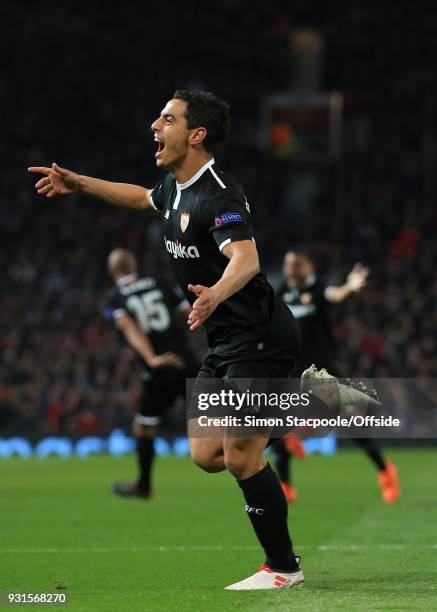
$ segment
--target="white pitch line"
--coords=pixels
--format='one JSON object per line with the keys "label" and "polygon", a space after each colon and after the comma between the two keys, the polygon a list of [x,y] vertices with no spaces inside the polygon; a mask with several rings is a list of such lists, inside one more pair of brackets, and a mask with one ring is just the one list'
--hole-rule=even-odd
{"label": "white pitch line", "polygon": [[[74,554],[89,553],[110,553],[163,552],[232,551],[259,550],[259,546],[178,546],[173,546],[128,547],[116,547],[112,548],[106,547],[76,548],[22,548],[0,549],[0,555],[15,554],[41,554],[52,553],[59,554],[70,553]],[[349,544],[329,544],[325,545],[297,545],[295,549],[302,549],[315,550],[323,552],[338,551],[345,551],[386,550],[437,550],[437,544],[412,545],[406,544],[391,544],[371,545]]]}

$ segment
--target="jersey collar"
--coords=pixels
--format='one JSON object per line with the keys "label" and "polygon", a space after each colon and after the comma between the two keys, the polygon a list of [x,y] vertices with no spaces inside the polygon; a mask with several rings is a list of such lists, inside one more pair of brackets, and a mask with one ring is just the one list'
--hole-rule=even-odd
{"label": "jersey collar", "polygon": [[116,281],[116,285],[119,286],[123,286],[131,282],[136,280],[137,276],[136,274],[129,274],[120,278]]}
{"label": "jersey collar", "polygon": [[316,275],[314,273],[310,275],[302,285],[301,288],[306,288],[311,286],[315,283],[316,279]]}
{"label": "jersey collar", "polygon": [[187,181],[183,183],[180,183],[176,182],[176,186],[178,190],[182,190],[187,188],[189,187],[197,181],[204,173],[208,168],[212,166],[215,162],[214,158],[210,159],[207,163],[203,165],[197,173]]}

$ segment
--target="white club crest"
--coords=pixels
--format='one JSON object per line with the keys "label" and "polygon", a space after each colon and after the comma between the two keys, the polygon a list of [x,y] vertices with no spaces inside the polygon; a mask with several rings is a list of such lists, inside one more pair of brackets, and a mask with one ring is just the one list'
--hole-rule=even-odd
{"label": "white club crest", "polygon": [[182,232],[185,232],[188,226],[190,218],[190,213],[186,213],[182,212],[181,214],[180,221],[180,225]]}

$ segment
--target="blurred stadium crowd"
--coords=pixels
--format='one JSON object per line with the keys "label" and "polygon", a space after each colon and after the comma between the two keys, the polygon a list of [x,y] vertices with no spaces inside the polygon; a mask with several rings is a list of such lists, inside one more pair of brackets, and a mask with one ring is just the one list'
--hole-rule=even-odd
{"label": "blurred stadium crowd", "polygon": [[[339,366],[346,375],[405,377],[437,375],[436,341],[437,313],[435,174],[437,151],[435,138],[437,18],[423,3],[419,8],[406,3],[365,7],[351,2],[341,12],[317,2],[275,3],[252,11],[247,0],[206,3],[186,1],[181,9],[171,2],[161,8],[119,3],[117,7],[46,1],[34,6],[9,5],[7,27],[2,27],[2,138],[8,160],[2,177],[0,351],[0,425],[4,434],[18,431],[36,436],[54,433],[80,435],[109,432],[114,426],[128,427],[139,390],[139,363],[101,314],[101,304],[109,284],[104,264],[110,249],[122,244],[139,254],[143,272],[167,273],[166,255],[162,253],[159,221],[141,214],[114,210],[76,196],[63,201],[42,201],[33,193],[32,178],[26,175],[27,165],[56,162],[82,173],[149,185],[158,181],[149,126],[176,87],[210,89],[232,104],[233,136],[218,160],[243,183],[253,212],[255,231],[265,270],[277,284],[284,251],[298,243],[312,244],[322,274],[339,283],[357,260],[372,268],[368,288],[333,311],[334,332],[339,342]],[[290,90],[293,67],[289,41],[294,28],[315,27],[324,39],[322,89],[342,91],[345,101],[343,156],[339,161],[316,167],[278,158],[271,150],[259,147],[259,108],[265,94]]]}

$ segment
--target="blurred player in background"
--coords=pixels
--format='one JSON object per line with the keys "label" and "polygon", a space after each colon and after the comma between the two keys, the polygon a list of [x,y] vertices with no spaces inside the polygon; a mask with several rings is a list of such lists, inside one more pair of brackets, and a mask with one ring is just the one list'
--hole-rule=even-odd
{"label": "blurred player in background", "polygon": [[[365,285],[369,270],[360,264],[356,264],[349,274],[345,283],[340,286],[327,285],[317,276],[314,263],[309,253],[304,250],[291,250],[284,256],[283,267],[284,284],[278,289],[278,294],[288,306],[297,320],[302,333],[302,348],[298,366],[294,373],[298,376],[313,363],[320,363],[332,374],[339,376],[334,364],[336,350],[328,310],[331,304],[340,303],[351,295],[360,291]],[[376,442],[370,438],[354,438],[355,443],[363,449],[378,470],[378,478],[383,500],[387,503],[394,503],[400,495],[400,487],[397,470],[393,463],[385,460]],[[295,436],[287,436],[272,447],[274,454],[276,466],[287,501],[292,502],[297,500],[298,494],[291,481],[289,464],[291,456],[303,457],[304,453],[303,447]]]}
{"label": "blurred player in background", "polygon": [[112,251],[108,258],[108,272],[116,285],[107,294],[104,313],[114,323],[143,362],[142,387],[138,413],[134,417],[133,432],[137,442],[137,454],[139,469],[139,477],[135,482],[115,483],[112,488],[115,493],[123,496],[149,499],[152,493],[151,475],[154,458],[154,440],[159,419],[173,404],[176,398],[185,396],[186,388],[184,379],[196,376],[199,367],[189,347],[185,331],[182,327],[182,318],[178,322],[178,312],[187,317],[191,309],[190,304],[178,288],[173,288],[152,276],[138,276],[135,255],[126,249],[119,248]]}

